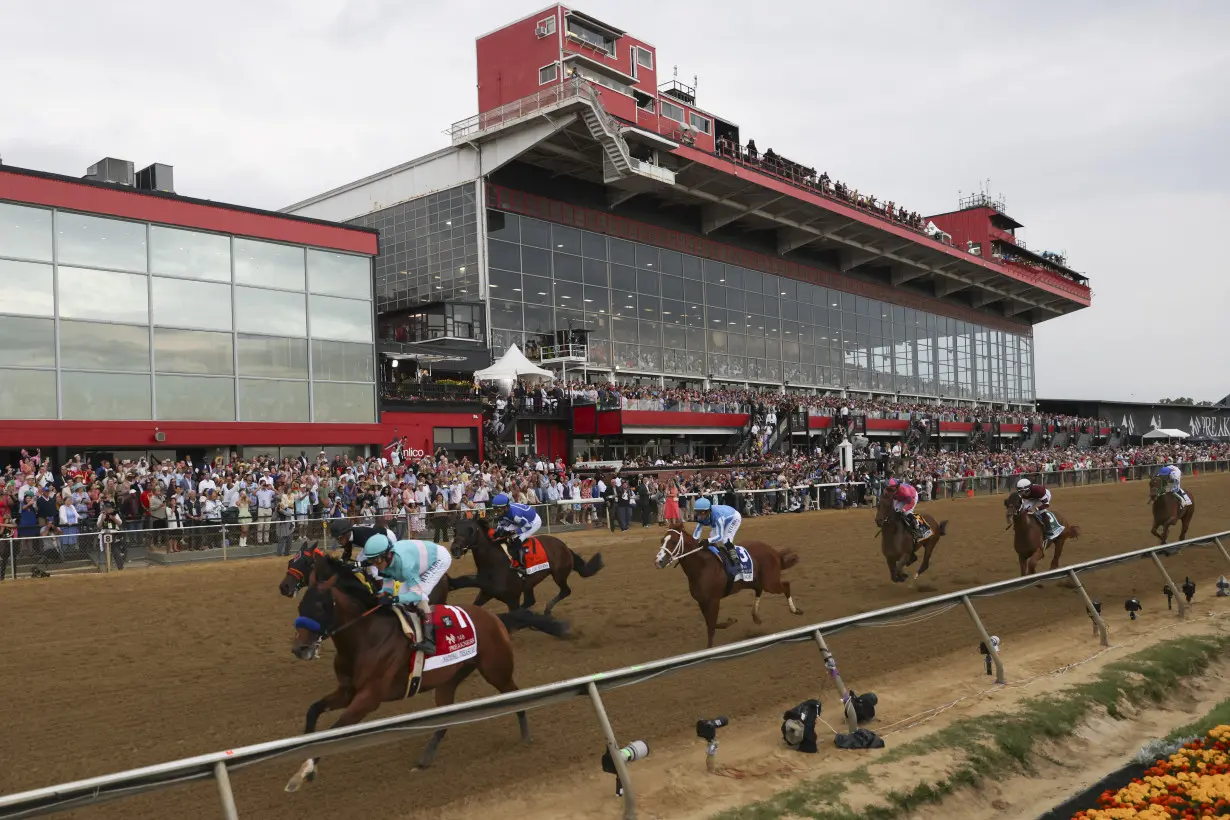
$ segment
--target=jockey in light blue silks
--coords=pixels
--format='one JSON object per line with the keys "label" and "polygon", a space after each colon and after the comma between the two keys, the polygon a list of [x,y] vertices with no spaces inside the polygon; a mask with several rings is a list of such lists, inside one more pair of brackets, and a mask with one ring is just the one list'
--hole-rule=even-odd
{"label": "jockey in light blue silks", "polygon": [[515,553],[517,565],[516,570],[523,579],[526,575],[523,545],[525,540],[533,536],[542,527],[542,519],[531,506],[520,504],[513,504],[507,494],[500,493],[491,500],[497,516],[495,530],[499,533],[511,533],[512,537],[501,543],[512,567]]}
{"label": "jockey in light blue silks", "polygon": [[708,542],[723,549],[732,566],[738,569],[740,562],[735,546],[734,539],[742,520],[740,513],[732,507],[721,505],[713,505],[707,498],[701,497],[696,500],[693,507],[697,524],[692,537],[699,541],[702,530],[707,525],[710,529]]}
{"label": "jockey in light blue silks", "polygon": [[1182,506],[1186,507],[1190,503],[1190,499],[1180,485],[1182,477],[1182,473],[1181,469],[1174,465],[1162,466],[1157,475],[1169,483],[1163,488],[1168,492],[1173,492],[1180,499]]}
{"label": "jockey in light blue silks", "polygon": [[423,640],[414,646],[415,650],[430,656],[435,654],[435,639],[431,608],[428,599],[435,586],[446,574],[451,564],[451,557],[448,549],[429,541],[404,540],[391,544],[384,534],[376,534],[369,537],[363,547],[361,557],[366,565],[376,568],[383,578],[402,582],[400,591],[394,594],[389,585],[380,595],[381,603],[394,603],[399,606],[414,606],[422,618]]}

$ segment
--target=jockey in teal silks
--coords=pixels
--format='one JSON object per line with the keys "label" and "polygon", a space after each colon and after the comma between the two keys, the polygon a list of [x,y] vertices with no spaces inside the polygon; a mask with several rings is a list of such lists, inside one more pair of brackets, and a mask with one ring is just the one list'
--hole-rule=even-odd
{"label": "jockey in teal silks", "polygon": [[1159,471],[1158,476],[1168,483],[1165,487],[1165,490],[1175,494],[1180,500],[1182,508],[1191,503],[1190,499],[1180,485],[1182,477],[1182,473],[1181,469],[1174,465],[1168,465],[1163,467]]}
{"label": "jockey in teal silks", "polygon": [[737,573],[740,562],[734,541],[735,536],[741,524],[741,514],[733,508],[725,505],[713,505],[707,498],[701,497],[695,501],[693,508],[697,524],[692,537],[699,541],[703,527],[710,526],[709,543],[722,548]]}
{"label": "jockey in teal silks", "polygon": [[448,549],[429,541],[404,540],[391,544],[384,534],[376,534],[369,537],[363,547],[361,558],[366,565],[376,568],[383,578],[402,582],[401,590],[394,595],[389,584],[380,594],[380,602],[404,607],[413,606],[421,616],[424,638],[413,648],[428,656],[435,655],[435,638],[431,607],[428,600],[433,589],[446,574],[451,564],[451,557]]}

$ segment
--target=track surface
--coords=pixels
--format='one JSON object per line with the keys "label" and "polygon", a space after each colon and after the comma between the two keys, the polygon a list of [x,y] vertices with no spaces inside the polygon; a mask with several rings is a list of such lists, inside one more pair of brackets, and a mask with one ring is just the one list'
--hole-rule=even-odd
{"label": "track surface", "polygon": [[[0,731],[0,794],[296,734],[308,704],[333,688],[329,650],[313,665],[293,659],[288,649],[295,606],[276,593],[284,564],[273,560],[249,561],[4,583],[0,588],[0,675],[7,703]],[[430,811],[491,788],[568,779],[570,766],[596,767],[603,741],[587,704],[579,701],[530,713],[535,745],[520,747],[512,717],[452,730],[431,773],[409,773],[426,737],[323,760],[319,781],[295,796],[281,789],[300,761],[286,759],[233,773],[241,818],[342,818],[379,807]],[[1002,496],[946,501],[923,505],[950,526],[936,552],[925,593],[889,583],[868,509],[748,519],[741,534],[799,550],[803,561],[788,574],[805,617],[793,618],[780,596],[765,596],[762,627],[751,625],[749,592],[724,602],[723,613],[740,621],[717,637],[726,642],[1015,576],[1017,567],[1003,519]],[[528,686],[703,648],[703,623],[679,569],[657,571],[651,564],[662,530],[637,528],[625,534],[587,532],[566,537],[586,557],[601,548],[608,564],[600,575],[573,583],[574,595],[556,611],[572,622],[578,638],[563,643],[533,632],[514,635],[520,685]],[[672,675],[604,696],[617,733],[622,739],[677,737],[709,713],[742,717],[810,697],[821,670],[814,651],[793,647]],[[877,672],[925,662],[941,653],[977,648],[969,622],[952,613],[917,627],[846,632],[829,641],[847,679],[869,689]],[[1060,491],[1056,506],[1082,526],[1082,536],[1068,544],[1064,564],[1150,545],[1146,486],[1137,482]],[[978,602],[986,627],[1006,640],[1081,609],[1074,592],[1051,585]],[[201,783],[73,813],[77,817],[216,817],[220,814],[212,784]],[[1084,584],[1113,613],[1131,595],[1155,597],[1163,582],[1150,561],[1140,561],[1084,576]],[[1191,535],[1230,529],[1230,475],[1212,475],[1187,480],[1198,506]],[[1165,562],[1177,584],[1188,574],[1201,586],[1198,595],[1212,594],[1212,579],[1230,569],[1212,549],[1193,549]],[[475,676],[461,688],[462,697],[485,696],[493,690]],[[409,703],[382,707],[378,717],[409,710]],[[452,569],[469,572],[468,558]]]}

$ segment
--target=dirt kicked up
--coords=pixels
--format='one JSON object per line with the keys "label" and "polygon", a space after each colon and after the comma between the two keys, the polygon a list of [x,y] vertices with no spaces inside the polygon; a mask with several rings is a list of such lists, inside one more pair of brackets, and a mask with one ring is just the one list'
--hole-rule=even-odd
{"label": "dirt kicked up", "polygon": [[[6,793],[297,734],[308,704],[333,688],[329,648],[318,663],[298,662],[289,652],[294,605],[276,592],[285,562],[265,559],[5,583],[0,588],[0,671],[8,701],[0,746],[0,792]],[[587,704],[579,701],[530,713],[535,745],[520,747],[513,717],[454,729],[443,743],[435,769],[410,773],[426,736],[322,761],[318,782],[294,796],[281,789],[300,761],[287,759],[232,774],[241,817],[307,820],[396,808],[400,816],[461,816],[495,790],[516,795],[524,811],[535,817],[535,794],[560,794],[551,787],[597,770],[603,740]],[[719,644],[1015,576],[1017,565],[1003,518],[1002,496],[921,505],[949,523],[922,591],[889,582],[869,509],[749,518],[740,534],[800,552],[802,562],[788,573],[804,618],[791,617],[783,598],[765,596],[762,627],[752,626],[750,592],[724,602],[722,614],[740,621],[717,636]],[[572,621],[576,639],[562,642],[534,633],[516,633],[517,682],[524,687],[703,648],[704,624],[679,569],[656,570],[651,563],[663,530],[636,528],[620,535],[597,531],[567,535],[569,545],[587,557],[601,548],[608,564],[602,574],[573,584],[574,593],[555,613]],[[607,708],[620,740],[647,738],[652,746],[686,739],[697,719],[725,713],[737,722],[772,716],[816,693],[824,674],[814,649],[795,646],[668,676],[606,695]],[[976,634],[959,608],[915,624],[844,632],[829,641],[848,683],[860,690],[876,688],[878,678],[968,653],[970,660],[962,675],[982,675]],[[1054,506],[1081,525],[1081,537],[1069,543],[1063,561],[1072,563],[1151,545],[1146,486],[1136,482],[1059,491]],[[1029,633],[1045,632],[1063,621],[1074,642],[1091,640],[1080,600],[1070,589],[1050,585],[977,602],[987,629],[1003,639],[1006,653]],[[218,817],[213,784],[201,783],[77,812],[73,817]],[[1113,612],[1134,595],[1151,615],[1164,606],[1161,577],[1145,560],[1086,575],[1083,584]],[[1230,475],[1212,475],[1185,480],[1198,506],[1191,535],[1230,530]],[[1177,584],[1190,575],[1208,596],[1215,578],[1230,569],[1218,553],[1191,549],[1166,562]],[[378,717],[432,705],[426,699],[381,707]],[[458,692],[463,699],[489,695],[491,690],[475,678]],[[471,571],[465,558],[452,571]]]}

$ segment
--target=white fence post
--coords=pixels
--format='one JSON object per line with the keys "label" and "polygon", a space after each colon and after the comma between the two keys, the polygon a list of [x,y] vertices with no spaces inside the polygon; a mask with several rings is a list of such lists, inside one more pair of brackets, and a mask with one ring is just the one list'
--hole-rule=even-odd
{"label": "white fence post", "polygon": [[857,717],[849,690],[846,686],[840,675],[835,658],[826,643],[820,630],[816,629],[813,634],[814,640],[818,645],[821,652],[824,665],[837,686],[842,703],[848,727],[851,733],[855,732],[858,727]]}
{"label": "white fence post", "polygon": [[1180,619],[1185,618],[1186,615],[1187,605],[1179,587],[1174,584],[1168,572],[1155,551],[1150,553],[1150,557],[1157,568],[1162,575],[1167,586],[1171,593],[1171,596],[1177,599],[1178,609],[1178,615]]}
{"label": "white fence post", "polygon": [[1005,684],[1006,680],[1002,661],[996,648],[981,620],[968,595],[962,595],[961,600],[965,608],[981,637],[983,643],[993,660],[996,672],[996,684]]}
{"label": "white fence post", "polygon": [[1109,646],[1108,633],[1108,627],[1101,615],[1094,606],[1093,602],[1074,571],[1069,571],[1069,577],[1084,600],[1087,610],[1094,625],[1094,633],[1099,635],[1101,645],[1105,647]]}
{"label": "white fence post", "polygon": [[635,820],[635,801],[633,788],[628,775],[628,770],[599,692],[595,684],[592,680],[588,683],[587,690],[596,715],[604,734],[608,751],[610,755],[622,788],[624,803],[624,820]]}
{"label": "white fence post", "polygon": [[238,812],[225,763],[218,761],[213,768],[225,820],[238,820]]}

